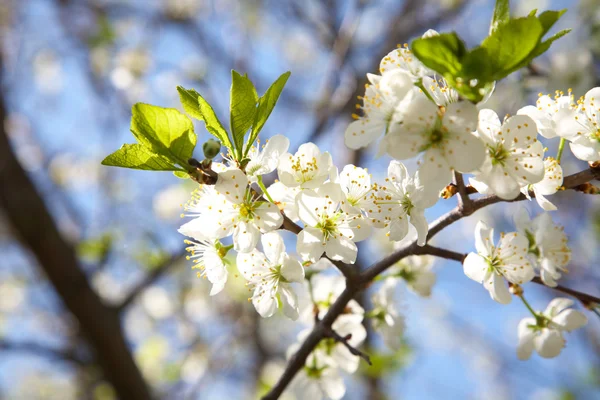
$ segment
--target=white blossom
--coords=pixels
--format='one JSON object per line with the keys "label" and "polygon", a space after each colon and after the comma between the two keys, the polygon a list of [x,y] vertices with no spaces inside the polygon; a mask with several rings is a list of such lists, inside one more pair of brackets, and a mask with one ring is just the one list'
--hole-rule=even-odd
{"label": "white blossom", "polygon": [[281,236],[276,230],[264,234],[261,238],[263,253],[255,249],[248,253],[237,253],[237,267],[242,275],[254,289],[252,302],[259,314],[266,318],[272,316],[277,308],[282,308],[285,315],[295,321],[299,315],[297,296],[289,283],[294,282],[302,282],[304,278],[304,270],[299,261],[289,256],[286,252],[285,245]]}
{"label": "white blossom", "polygon": [[588,91],[585,96],[578,101],[578,106],[569,113],[564,113],[558,123],[557,132],[558,135],[565,138],[570,141],[570,148],[575,157],[585,161],[591,162],[600,160],[600,87],[596,87]]}
{"label": "white blossom", "polygon": [[394,278],[389,278],[384,283],[380,289],[372,295],[373,309],[370,313],[372,320],[373,329],[381,334],[386,345],[391,349],[396,351],[400,349],[402,345],[402,339],[405,329],[405,321],[404,316],[399,313],[394,298],[398,280]]}
{"label": "white blossom", "polygon": [[548,156],[544,161],[544,177],[540,182],[522,187],[521,192],[530,200],[529,190],[533,191],[537,202],[540,207],[546,211],[552,211],[558,208],[545,197],[546,196],[554,194],[559,190],[563,183],[563,173],[562,168],[556,159]]}
{"label": "white blossom", "polygon": [[189,212],[188,215],[197,217],[186,224],[181,228],[191,232],[197,232],[200,236],[211,239],[220,239],[233,234],[234,249],[239,252],[249,252],[255,248],[261,232],[266,232],[277,229],[283,223],[283,218],[277,206],[271,203],[255,199],[248,186],[249,181],[246,175],[239,169],[230,169],[218,173],[218,179],[215,187],[204,185],[194,194],[192,199],[185,208]]}
{"label": "white blossom", "polygon": [[400,277],[405,281],[410,290],[423,297],[429,297],[433,286],[436,282],[436,274],[431,270],[434,262],[434,257],[427,255],[413,255],[404,258],[397,263],[390,269],[390,273],[394,276]]}
{"label": "white blossom", "polygon": [[362,99],[362,116],[352,114],[355,119],[347,128],[345,132],[345,145],[352,149],[357,149],[368,145],[377,139],[382,135],[387,133],[397,107],[404,100],[406,96],[413,88],[413,83],[410,77],[406,72],[397,69],[382,76],[370,74],[367,75],[370,83],[366,85],[365,93]]}
{"label": "white blossom", "polygon": [[324,185],[316,191],[310,190],[305,190],[300,193],[297,198],[300,219],[304,224],[304,229],[298,234],[297,243],[297,251],[304,260],[316,262],[324,252],[331,259],[348,263],[354,263],[357,255],[357,248],[355,242],[363,240],[367,237],[370,231],[370,224],[360,216],[347,213],[341,207],[342,196],[340,186],[334,183],[329,183]]}
{"label": "white blossom", "polygon": [[275,135],[269,139],[261,152],[257,147],[252,146],[248,153],[248,157],[250,160],[246,166],[245,171],[251,182],[256,182],[259,176],[273,172],[278,166],[280,158],[283,154],[287,153],[290,144],[289,139],[282,135]]}
{"label": "white blossom", "polygon": [[336,181],[340,186],[344,197],[342,206],[344,210],[352,214],[361,215],[367,213],[372,204],[370,197],[372,186],[371,181],[371,177],[367,170],[350,164],[345,166],[339,175]]}
{"label": "white blossom", "polygon": [[287,187],[300,187],[303,189],[315,189],[319,187],[328,179],[332,165],[331,155],[327,152],[321,153],[320,149],[313,143],[306,143],[301,145],[295,155],[289,153],[285,153],[281,156],[277,170],[280,181]]}
{"label": "white blossom", "polygon": [[418,173],[411,177],[406,168],[401,162],[393,160],[388,167],[388,175],[385,186],[379,186],[375,192],[373,204],[380,209],[384,220],[384,226],[389,229],[389,239],[396,241],[402,240],[408,232],[408,226],[409,218],[411,224],[416,228],[418,235],[418,245],[423,246],[426,240],[428,229],[428,225],[424,215],[424,210],[434,205],[438,198],[435,192],[425,190]]}
{"label": "white blossom", "polygon": [[445,79],[439,78],[423,77],[422,84],[425,89],[433,99],[438,106],[446,106],[452,103],[458,102],[459,98],[459,93],[448,85]]}
{"label": "white blossom", "polygon": [[535,106],[526,106],[518,110],[517,114],[529,116],[535,123],[540,134],[544,137],[549,139],[558,136],[557,129],[558,124],[565,115],[571,114],[571,111],[574,106],[573,96],[571,94],[565,95],[558,91],[553,99],[550,95],[540,95]]}
{"label": "white blossom", "polygon": [[477,253],[469,253],[463,263],[464,272],[470,279],[483,284],[490,294],[491,298],[503,304],[509,304],[512,299],[504,279],[515,284],[522,284],[531,280],[534,276],[534,270],[527,256],[528,250],[528,242],[525,236],[516,232],[502,234],[498,246],[494,246],[493,235],[493,229],[489,228],[483,221],[479,221],[475,229],[475,244]]}
{"label": "white blossom", "polygon": [[422,182],[433,190],[440,190],[452,180],[452,169],[465,173],[473,172],[481,166],[485,157],[485,147],[481,140],[472,133],[477,127],[477,109],[472,103],[463,101],[451,103],[446,107],[440,108],[419,90],[415,88],[409,95],[410,99],[403,102],[401,109],[396,115],[394,122],[390,125],[389,132],[382,141],[380,145],[380,153],[387,153],[396,159],[402,160],[411,158],[423,152],[419,172]]}
{"label": "white blossom", "polygon": [[564,298],[555,298],[549,304],[545,311],[537,313],[535,317],[525,318],[519,323],[518,330],[519,343],[517,349],[517,355],[519,359],[524,360],[529,359],[534,349],[541,357],[548,358],[552,358],[558,356],[564,347],[566,342],[563,336],[564,331],[569,332],[587,325],[587,317],[582,313],[576,310],[570,308],[573,304],[572,300]]}
{"label": "white blossom", "polygon": [[[320,400],[324,399],[337,400],[342,399],[346,392],[346,388],[343,379],[338,370],[338,369],[325,363],[312,353],[310,354],[304,366],[296,375],[290,386],[290,390],[296,394],[296,398],[300,400]],[[293,354],[300,345],[298,345],[289,350],[288,354]]]}
{"label": "white blossom", "polygon": [[194,237],[196,240],[185,240],[185,243],[189,245],[185,250],[190,254],[187,259],[192,259],[195,265],[192,268],[201,270],[198,274],[199,277],[206,277],[212,285],[210,295],[212,296],[222,291],[226,283],[228,276],[227,266],[224,257],[228,250],[218,241],[203,239],[198,239],[196,232],[188,232],[184,225],[178,231],[184,235]]}
{"label": "white blossom", "polygon": [[278,180],[266,189],[271,197],[290,220],[296,223],[299,219],[298,214],[298,208],[296,202],[296,198],[299,192],[302,190],[300,186],[288,187]]}
{"label": "white blossom", "polygon": [[501,198],[509,200],[513,199],[520,194],[521,187],[540,182],[544,176],[543,146],[537,139],[537,132],[534,121],[529,117],[521,114],[509,118],[502,124],[494,111],[485,109],[480,111],[478,128],[477,133],[486,145],[486,156],[485,161],[479,170],[471,180],[471,184],[478,189],[485,184],[490,190]]}
{"label": "white blossom", "polygon": [[528,239],[529,243],[529,254],[534,266],[540,270],[540,276],[544,284],[553,287],[557,285],[556,280],[560,279],[563,272],[567,272],[566,268],[571,258],[571,251],[567,244],[568,240],[563,227],[553,223],[552,219],[549,213],[543,213],[531,220],[523,207],[515,216],[514,220],[518,231]]}

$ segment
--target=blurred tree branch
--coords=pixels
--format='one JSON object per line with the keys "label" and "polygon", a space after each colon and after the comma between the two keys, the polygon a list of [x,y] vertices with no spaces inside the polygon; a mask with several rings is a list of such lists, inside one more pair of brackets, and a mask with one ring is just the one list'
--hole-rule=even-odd
{"label": "blurred tree branch", "polygon": [[[149,389],[134,361],[126,342],[120,323],[118,314],[105,305],[90,285],[77,260],[73,248],[61,235],[46,205],[14,153],[5,130],[7,113],[4,101],[4,95],[0,95],[0,145],[0,204],[22,245],[34,255],[65,305],[77,320],[82,331],[90,344],[107,380],[113,385],[116,392],[124,399],[146,399],[151,398]],[[0,71],[3,65],[0,58]]]}

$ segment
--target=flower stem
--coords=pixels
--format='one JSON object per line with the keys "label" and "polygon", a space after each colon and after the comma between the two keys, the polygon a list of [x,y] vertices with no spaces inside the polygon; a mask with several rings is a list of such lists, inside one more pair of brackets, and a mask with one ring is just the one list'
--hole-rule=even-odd
{"label": "flower stem", "polygon": [[430,91],[427,91],[423,84],[423,82],[421,78],[420,80],[415,83],[415,87],[416,86],[421,89],[424,94],[435,104],[437,104],[429,92]]}
{"label": "flower stem", "polygon": [[268,192],[262,180],[262,176],[258,176],[258,184],[261,189],[263,193],[266,197],[271,203],[275,203],[275,202],[271,197]]}
{"label": "flower stem", "polygon": [[536,319],[538,318],[538,315],[533,309],[524,297],[523,295],[519,295],[520,298],[527,308]]}
{"label": "flower stem", "polygon": [[556,158],[557,162],[560,164],[561,159],[564,149],[566,140],[564,139],[566,138],[561,138],[560,140]]}

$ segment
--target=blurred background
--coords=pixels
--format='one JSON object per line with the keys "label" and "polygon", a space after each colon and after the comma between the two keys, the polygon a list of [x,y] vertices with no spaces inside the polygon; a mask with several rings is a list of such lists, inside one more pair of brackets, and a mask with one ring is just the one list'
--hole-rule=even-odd
{"label": "blurred background", "polygon": [[[0,336],[0,399],[82,399],[147,398],[149,392],[163,399],[253,399],[275,382],[285,364],[285,351],[301,327],[279,315],[265,321],[254,311],[242,279],[231,276],[224,292],[209,298],[209,282],[197,278],[185,259],[183,237],[177,233],[182,203],[186,202],[195,185],[167,174],[101,167],[101,158],[134,139],[128,131],[131,105],[137,102],[180,108],[175,85],[195,88],[211,103],[223,122],[228,119],[230,69],[247,72],[261,94],[285,70],[293,73],[278,105],[263,131],[262,140],[279,133],[290,137],[292,153],[303,142],[312,141],[332,153],[338,168],[350,162],[368,168],[376,176],[384,175],[389,158],[375,159],[372,149],[352,153],[343,145],[343,133],[364,87],[366,72],[377,72],[379,61],[388,52],[431,28],[441,31],[455,30],[473,46],[487,34],[493,0],[0,0],[0,8]],[[567,347],[557,359],[543,360],[536,356],[526,362],[516,360],[517,324],[528,312],[516,301],[506,307],[492,301],[481,286],[465,277],[459,264],[439,259],[434,266],[439,280],[428,300],[404,290],[399,295],[408,326],[403,350],[391,354],[374,334],[365,343],[376,364],[346,378],[348,399],[467,399],[600,399],[600,319],[588,312],[589,326],[568,336]],[[600,5],[597,0],[511,1],[514,14],[525,15],[532,9],[570,9],[555,29],[574,28],[573,32],[559,41],[534,66],[499,83],[487,106],[503,115],[535,101],[538,92],[573,89],[578,97],[599,83],[597,70],[600,53]],[[591,196],[564,192],[551,198],[561,209],[552,217],[565,226],[574,254],[570,272],[560,284],[598,296],[600,292],[600,254],[596,251],[600,230],[600,203]],[[535,203],[490,206],[436,237],[435,244],[466,252],[473,248],[473,228],[478,219],[485,219],[500,230],[512,230],[512,214],[523,205],[534,215],[541,211]],[[542,310],[557,293],[545,287],[525,287],[533,307]],[[361,247],[359,266],[366,267],[386,251],[376,238]],[[455,199],[442,200],[426,215],[430,221],[455,206]],[[567,153],[562,166],[569,175],[586,167]],[[195,124],[200,143],[209,137],[202,124]],[[368,309],[369,293],[359,299]],[[557,142],[548,143],[550,154],[556,151]]]}

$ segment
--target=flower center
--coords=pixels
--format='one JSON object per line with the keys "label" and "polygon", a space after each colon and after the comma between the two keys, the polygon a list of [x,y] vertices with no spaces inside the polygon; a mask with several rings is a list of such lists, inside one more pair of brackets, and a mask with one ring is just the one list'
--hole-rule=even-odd
{"label": "flower center", "polygon": [[242,218],[246,220],[251,220],[254,218],[255,214],[256,203],[252,202],[248,202],[246,201],[240,205],[239,213]]}
{"label": "flower center", "polygon": [[304,183],[312,179],[318,170],[317,159],[314,157],[309,161],[305,163],[302,162],[301,157],[295,157],[292,164],[291,168],[295,171],[298,176],[300,182]]}
{"label": "flower center", "polygon": [[400,203],[405,213],[409,215],[414,207],[414,206],[411,200],[408,196],[404,196],[404,197]]}
{"label": "flower center", "polygon": [[488,145],[488,153],[491,159],[493,165],[499,164],[504,166],[506,160],[509,156],[509,151],[505,149],[501,142],[494,147]]}
{"label": "flower center", "polygon": [[529,244],[528,254],[529,253],[535,255],[536,257],[540,257],[541,253],[539,247],[537,246],[534,234],[530,231],[529,230],[525,230],[525,235],[528,240]]}
{"label": "flower center", "polygon": [[336,236],[338,232],[337,225],[338,227],[338,220],[341,214],[337,213],[333,216],[323,216],[320,221],[316,226],[317,229],[320,229],[324,236],[324,239],[327,240],[332,237]]}

